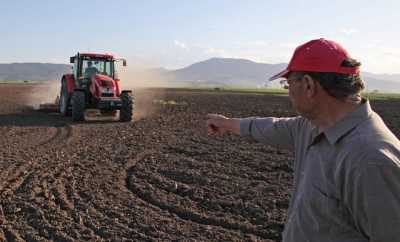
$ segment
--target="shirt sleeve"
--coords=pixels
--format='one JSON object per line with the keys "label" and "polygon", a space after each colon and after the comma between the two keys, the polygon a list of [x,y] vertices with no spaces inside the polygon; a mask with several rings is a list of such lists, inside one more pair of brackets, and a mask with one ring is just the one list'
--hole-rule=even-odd
{"label": "shirt sleeve", "polygon": [[263,118],[252,117],[250,118],[245,118],[240,120],[240,135],[245,137],[249,137],[257,141],[265,143],[278,148],[293,150],[295,141],[296,134],[300,128],[302,121],[302,117],[282,118],[269,117]]}
{"label": "shirt sleeve", "polygon": [[375,156],[366,160],[366,165],[357,172],[353,173],[352,177],[349,178],[348,191],[345,200],[349,207],[358,230],[371,241],[378,242],[398,241],[400,237],[400,172],[399,157],[382,153],[373,155]]}

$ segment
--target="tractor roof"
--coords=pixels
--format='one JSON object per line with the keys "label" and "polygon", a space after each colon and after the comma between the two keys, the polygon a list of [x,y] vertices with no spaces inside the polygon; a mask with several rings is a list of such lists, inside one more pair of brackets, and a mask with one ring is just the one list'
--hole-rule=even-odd
{"label": "tractor roof", "polygon": [[79,53],[81,56],[95,58],[113,59],[114,59],[114,56],[110,54],[106,54],[90,53]]}

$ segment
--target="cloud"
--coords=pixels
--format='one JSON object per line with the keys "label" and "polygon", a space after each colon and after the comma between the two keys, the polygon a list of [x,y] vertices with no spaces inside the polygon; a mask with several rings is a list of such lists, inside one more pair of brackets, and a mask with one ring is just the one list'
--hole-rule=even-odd
{"label": "cloud", "polygon": [[236,44],[237,47],[243,48],[247,48],[262,47],[266,47],[270,45],[270,43],[265,41],[257,40],[253,40],[255,41],[238,42]]}
{"label": "cloud", "polygon": [[174,45],[180,48],[185,50],[188,49],[187,45],[184,43],[180,41],[176,40],[174,40]]}
{"label": "cloud", "polygon": [[299,44],[288,42],[270,43],[264,42],[252,41],[250,42],[236,42],[234,47],[228,48],[212,46],[202,45],[195,45],[191,47],[192,53],[198,59],[215,57],[248,59],[256,62],[267,63],[280,63],[289,61],[294,49]]}
{"label": "cloud", "polygon": [[230,55],[226,50],[218,48],[208,47],[204,47],[206,48],[203,48],[205,54],[212,55],[214,55],[222,57],[228,57]]}
{"label": "cloud", "polygon": [[279,47],[291,49],[294,49],[300,44],[296,43],[280,43],[276,45]]}
{"label": "cloud", "polygon": [[370,72],[379,73],[399,73],[400,61],[400,47],[386,46],[379,44],[373,45],[375,43],[371,42],[364,46],[359,47],[361,48],[356,48],[354,54],[355,58],[359,59],[363,64],[363,70]]}
{"label": "cloud", "polygon": [[356,29],[352,28],[343,28],[339,30],[339,32],[344,34],[346,35],[350,35],[360,32]]}

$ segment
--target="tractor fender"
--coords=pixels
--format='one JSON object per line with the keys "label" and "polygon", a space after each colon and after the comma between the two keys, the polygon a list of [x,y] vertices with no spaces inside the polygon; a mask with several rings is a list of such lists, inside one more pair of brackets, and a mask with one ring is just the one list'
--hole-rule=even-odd
{"label": "tractor fender", "polygon": [[75,82],[73,74],[65,74],[64,76],[63,74],[62,80],[65,80],[67,87],[68,93],[71,95],[75,88]]}
{"label": "tractor fender", "polygon": [[123,90],[119,92],[119,91],[118,89],[119,94],[118,97],[122,97],[120,96],[124,93],[132,93],[132,91],[130,90]]}

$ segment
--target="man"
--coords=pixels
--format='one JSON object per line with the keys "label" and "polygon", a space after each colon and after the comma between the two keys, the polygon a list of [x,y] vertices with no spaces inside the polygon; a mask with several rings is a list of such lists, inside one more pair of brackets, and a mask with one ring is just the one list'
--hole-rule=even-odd
{"label": "man", "polygon": [[91,61],[88,61],[87,65],[89,66],[85,69],[84,77],[85,75],[85,78],[91,80],[93,76],[97,74],[99,72],[97,68],[94,66],[93,66]]}
{"label": "man", "polygon": [[288,216],[283,235],[283,242],[297,242],[308,241],[323,242],[327,241],[342,242],[387,242],[400,241],[400,141],[390,131],[378,115],[372,110],[368,101],[361,98],[360,93],[364,87],[359,70],[360,63],[350,57],[347,51],[337,43],[326,39],[316,39],[299,46],[295,51],[287,69],[269,79],[285,78],[292,103],[301,116],[289,118],[229,118],[215,114],[208,115],[207,125],[209,134],[218,135],[230,132],[250,137],[258,141],[280,148],[293,150],[295,155],[294,168],[294,190],[288,212]]}

